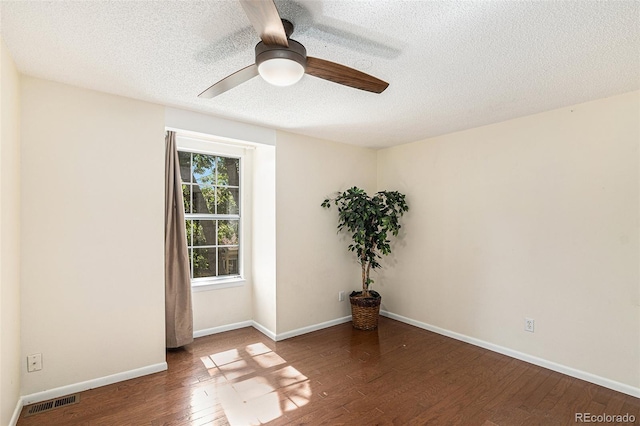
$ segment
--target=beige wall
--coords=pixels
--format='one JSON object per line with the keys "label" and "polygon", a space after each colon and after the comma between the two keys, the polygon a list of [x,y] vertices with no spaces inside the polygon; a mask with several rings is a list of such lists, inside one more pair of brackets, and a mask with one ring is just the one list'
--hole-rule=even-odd
{"label": "beige wall", "polygon": [[[379,151],[375,151],[277,131],[277,148],[261,146],[252,154],[254,197],[250,282],[243,287],[194,293],[194,330],[203,330],[252,319],[277,335],[347,316],[350,304],[337,301],[337,293],[360,288],[359,266],[347,248],[348,238],[336,234],[337,212],[320,208],[322,199],[356,184],[368,191],[395,189],[406,193],[411,207],[401,238],[383,273],[375,275],[374,287],[382,293],[384,310],[634,386],[640,387],[640,319],[638,224],[638,92]],[[162,235],[165,110],[160,106],[25,77],[20,90],[18,73],[2,47],[0,178],[0,271],[3,280],[0,295],[0,379],[2,423],[15,406],[20,375],[23,395],[164,362]],[[22,352],[13,343],[20,338],[18,270],[19,256],[4,247],[20,247],[22,262]],[[43,353],[44,371],[27,374],[22,361],[29,353]],[[536,319],[536,333],[523,332],[524,316]],[[20,193],[15,189],[22,178],[22,231],[18,239]],[[22,99],[22,128],[18,126],[20,92]],[[22,155],[22,171],[15,167]]]}
{"label": "beige wall", "polygon": [[375,191],[376,151],[278,131],[276,150],[276,214],[277,333],[279,334],[343,317],[350,315],[349,301],[338,302],[338,291],[354,290],[360,287],[359,266],[347,248],[347,239],[336,234],[337,212],[324,210],[320,205],[325,198],[355,185],[369,191]]}
{"label": "beige wall", "polygon": [[20,178],[20,139],[19,135],[20,109],[20,78],[14,63],[1,39],[0,40],[0,327],[1,331],[0,336],[0,424],[5,425],[9,423],[20,396],[20,372],[22,368],[20,353]]}
{"label": "beige wall", "polygon": [[253,152],[253,218],[251,236],[253,244],[252,249],[253,288],[252,307],[252,319],[261,326],[275,335],[276,331],[276,235],[276,150],[274,146],[258,145]]}
{"label": "beige wall", "polygon": [[198,335],[205,335],[211,333],[210,329],[214,329],[225,326],[248,321],[251,319],[251,281],[249,280],[242,286],[201,291],[196,291],[192,293],[193,314],[193,326],[194,332]]}
{"label": "beige wall", "polygon": [[[399,315],[636,387],[640,387],[639,204],[639,92],[635,92],[379,151],[378,156],[378,187],[405,191],[411,209],[404,222],[406,234],[384,274],[383,309]],[[525,316],[535,319],[535,334],[523,331]]]}
{"label": "beige wall", "polygon": [[22,354],[43,353],[43,371],[22,374],[22,394],[27,394],[159,364],[165,361],[163,250],[164,162],[164,109],[160,106],[23,76],[22,83],[22,175],[22,269]]}

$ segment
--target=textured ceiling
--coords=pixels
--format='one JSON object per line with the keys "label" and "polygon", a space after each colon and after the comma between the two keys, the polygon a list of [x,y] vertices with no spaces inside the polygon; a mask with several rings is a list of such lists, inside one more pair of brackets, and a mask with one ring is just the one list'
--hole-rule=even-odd
{"label": "textured ceiling", "polygon": [[190,1],[0,1],[0,32],[20,71],[32,76],[302,134],[369,147],[391,146],[630,91],[640,88],[640,1],[415,1],[383,0],[301,1],[275,0],[279,12],[297,26],[292,37],[306,46],[309,55],[354,67],[391,83],[380,96],[306,76],[294,87],[274,88],[258,77],[213,99],[198,99],[197,94],[231,73],[254,62],[253,46],[259,40],[237,0]]}

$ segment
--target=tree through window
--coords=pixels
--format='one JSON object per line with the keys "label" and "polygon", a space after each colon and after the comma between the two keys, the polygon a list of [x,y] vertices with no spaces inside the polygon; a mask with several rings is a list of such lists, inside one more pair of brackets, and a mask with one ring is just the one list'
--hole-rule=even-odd
{"label": "tree through window", "polygon": [[240,159],[185,151],[179,151],[179,157],[185,213],[185,222],[192,279],[236,276],[240,275],[239,254],[240,214]]}

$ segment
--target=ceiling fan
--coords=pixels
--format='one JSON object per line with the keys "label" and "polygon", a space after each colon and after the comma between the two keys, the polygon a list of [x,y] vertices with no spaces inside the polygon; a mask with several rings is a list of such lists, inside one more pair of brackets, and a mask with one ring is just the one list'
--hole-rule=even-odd
{"label": "ceiling fan", "polygon": [[246,14],[261,40],[255,47],[255,63],[244,68],[222,79],[198,95],[201,98],[212,98],[225,92],[241,84],[258,75],[270,83],[277,86],[286,86],[294,84],[301,79],[304,73],[323,79],[358,89],[380,94],[388,87],[388,83],[377,78],[349,67],[325,60],[307,56],[305,47],[298,42],[289,38],[294,28],[293,24],[287,20],[281,18],[273,0],[239,0]]}

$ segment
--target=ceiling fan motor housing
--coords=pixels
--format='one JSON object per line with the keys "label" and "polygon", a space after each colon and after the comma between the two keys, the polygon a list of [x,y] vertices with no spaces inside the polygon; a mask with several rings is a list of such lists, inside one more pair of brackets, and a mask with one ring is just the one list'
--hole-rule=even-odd
{"label": "ceiling fan motor housing", "polygon": [[305,46],[294,40],[290,39],[288,41],[289,46],[272,45],[268,45],[260,41],[255,47],[255,62],[256,66],[260,66],[260,64],[268,60],[278,58],[286,59],[294,61],[300,64],[305,70],[306,68],[307,58]]}

